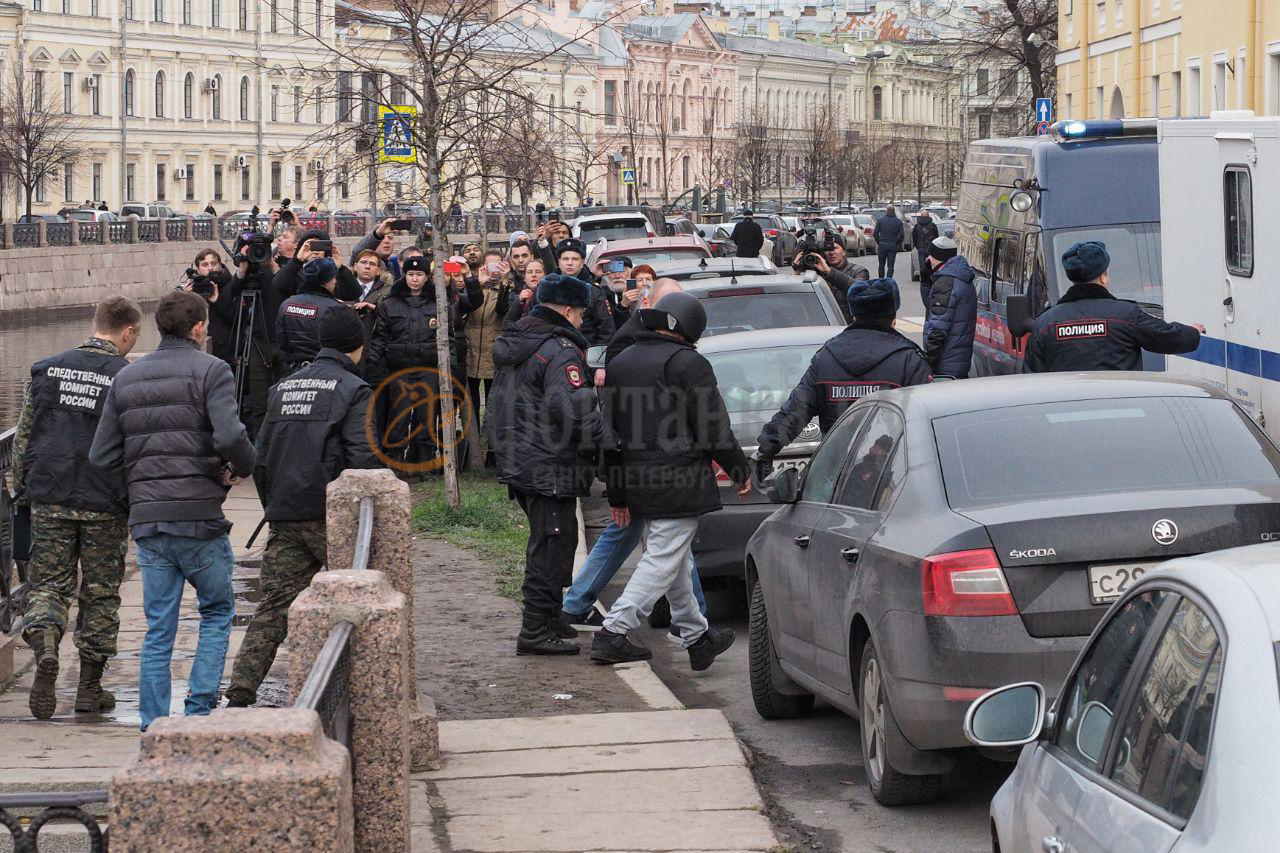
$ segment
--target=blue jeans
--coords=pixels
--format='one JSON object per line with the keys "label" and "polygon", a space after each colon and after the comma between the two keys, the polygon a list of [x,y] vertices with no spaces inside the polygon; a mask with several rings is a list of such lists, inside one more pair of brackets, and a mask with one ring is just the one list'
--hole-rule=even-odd
{"label": "blue jeans", "polygon": [[147,619],[147,629],[141,649],[139,697],[141,728],[144,732],[154,719],[169,715],[172,682],[171,661],[184,583],[189,582],[196,590],[200,619],[198,643],[191,669],[185,706],[185,715],[206,715],[217,705],[234,611],[232,584],[233,553],[227,536],[205,540],[166,534],[157,534],[137,541],[138,559],[142,574],[144,611]]}
{"label": "blue jeans", "polygon": [[[639,545],[643,531],[643,524],[635,519],[626,527],[619,527],[611,523],[601,534],[564,597],[562,611],[575,616],[587,613],[594,605],[600,592],[606,587],[623,564]],[[707,607],[696,566],[692,566],[693,591],[701,613],[705,616]]]}

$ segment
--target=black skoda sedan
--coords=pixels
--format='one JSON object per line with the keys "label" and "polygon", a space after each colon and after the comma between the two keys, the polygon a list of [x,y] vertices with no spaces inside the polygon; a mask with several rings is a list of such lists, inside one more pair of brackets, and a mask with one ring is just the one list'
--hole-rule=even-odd
{"label": "black skoda sedan", "polygon": [[1280,539],[1280,451],[1233,402],[1211,387],[1158,374],[1098,373],[998,377],[941,383],[876,393],[845,412],[825,437],[805,472],[781,469],[769,477],[766,490],[780,506],[748,541],[746,572],[751,603],[750,676],[755,708],[766,718],[796,717],[811,708],[815,694],[861,720],[862,761],[874,797],[889,806],[934,798],[966,740],[961,727],[969,703],[992,687],[1020,681],[1039,682],[1052,699],[1085,640],[1112,602],[1152,566],[1169,558]]}

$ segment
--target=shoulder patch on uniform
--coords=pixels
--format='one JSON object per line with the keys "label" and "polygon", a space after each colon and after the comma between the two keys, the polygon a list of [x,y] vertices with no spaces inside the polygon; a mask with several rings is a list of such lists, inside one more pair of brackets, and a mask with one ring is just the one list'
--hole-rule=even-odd
{"label": "shoulder patch on uniform", "polygon": [[579,388],[585,386],[585,380],[581,368],[575,364],[566,365],[566,374],[568,382],[575,388]]}
{"label": "shoulder patch on uniform", "polygon": [[1107,337],[1108,333],[1108,321],[1104,319],[1090,319],[1079,321],[1054,324],[1054,338],[1060,341]]}
{"label": "shoulder patch on uniform", "polygon": [[316,307],[302,304],[290,304],[285,306],[284,313],[295,316],[307,318],[315,318],[318,312]]}

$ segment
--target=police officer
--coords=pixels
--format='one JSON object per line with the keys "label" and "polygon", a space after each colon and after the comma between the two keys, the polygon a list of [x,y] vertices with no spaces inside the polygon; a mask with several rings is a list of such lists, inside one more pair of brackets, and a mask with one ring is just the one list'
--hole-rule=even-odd
{"label": "police officer", "polygon": [[365,342],[364,326],[354,309],[341,304],[326,307],[316,323],[321,348],[311,363],[272,387],[267,416],[257,443],[258,462],[253,474],[270,528],[261,571],[262,595],[235,660],[226,699],[230,707],[245,707],[255,702],[257,689],[270,668],[280,643],[286,637],[288,607],[326,562],[325,496],[327,485],[345,470],[381,467],[366,438],[366,423],[371,391],[357,367]]}
{"label": "police officer", "polygon": [[286,375],[294,373],[315,358],[321,347],[318,332],[320,316],[329,308],[339,303],[335,295],[338,267],[331,258],[321,257],[306,262],[302,268],[299,292],[282,303],[276,319],[275,332],[276,342],[284,357]]}
{"label": "police officer", "polygon": [[562,616],[562,591],[570,582],[577,541],[576,499],[588,495],[595,468],[595,454],[603,442],[603,426],[584,353],[587,343],[579,329],[591,301],[590,285],[574,277],[551,273],[538,283],[535,308],[497,339],[492,350],[496,374],[485,425],[495,454],[499,482],[505,483],[528,517],[529,532],[523,588],[523,617],[516,654],[578,654],[579,645],[567,642],[578,635]]}
{"label": "police officer", "polygon": [[923,384],[932,381],[931,371],[920,348],[892,328],[900,303],[899,291],[894,278],[882,278],[867,282],[857,282],[849,289],[848,308],[854,320],[846,329],[825,343],[814,356],[806,372],[781,409],[762,430],[757,441],[757,477],[762,481],[770,472],[773,458],[796,438],[815,415],[824,434],[828,431],[842,412],[863,397],[879,390]]}
{"label": "police officer", "polygon": [[1187,353],[1198,347],[1204,325],[1167,322],[1147,314],[1136,302],[1118,299],[1108,291],[1110,257],[1103,242],[1089,241],[1070,246],[1062,256],[1063,269],[1073,284],[1056,304],[1038,316],[1028,344],[1024,372],[1050,372],[1096,370],[1141,370],[1142,349],[1168,354]]}
{"label": "police officer", "polygon": [[[31,504],[32,530],[29,603],[18,629],[35,654],[36,672],[29,698],[30,711],[38,719],[48,719],[56,711],[55,683],[59,668],[58,646],[67,626],[69,605],[79,598],[75,641],[80,653],[80,677],[74,707],[77,712],[97,713],[114,707],[114,697],[99,683],[106,663],[116,653],[119,599],[127,542],[127,505],[123,469],[101,473],[87,462],[108,389],[138,339],[143,314],[134,300],[115,295],[97,305],[93,336],[79,347],[40,361],[31,368],[31,378],[13,444],[13,478],[21,500]],[[82,570],[77,597],[77,562]]]}
{"label": "police officer", "polygon": [[559,272],[563,275],[570,276],[588,283],[590,290],[590,303],[584,313],[580,331],[590,346],[606,345],[617,328],[603,289],[596,285],[594,277],[589,270],[584,269],[586,246],[581,240],[571,238],[560,241],[556,247],[556,256]]}

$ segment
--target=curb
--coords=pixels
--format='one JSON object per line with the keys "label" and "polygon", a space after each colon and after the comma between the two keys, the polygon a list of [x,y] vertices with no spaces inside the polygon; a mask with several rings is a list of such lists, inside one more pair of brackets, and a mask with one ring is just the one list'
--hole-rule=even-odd
{"label": "curb", "polygon": [[643,661],[616,665],[613,668],[623,682],[652,710],[685,710],[686,707],[653,671],[649,663]]}

